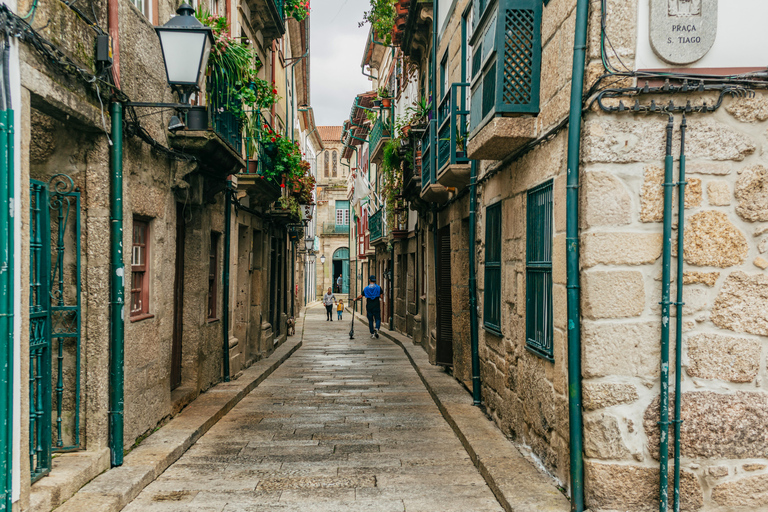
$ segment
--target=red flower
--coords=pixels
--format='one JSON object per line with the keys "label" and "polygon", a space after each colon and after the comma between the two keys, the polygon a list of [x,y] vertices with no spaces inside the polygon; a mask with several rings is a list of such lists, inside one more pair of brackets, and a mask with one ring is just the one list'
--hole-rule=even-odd
{"label": "red flower", "polygon": [[283,183],[280,184],[281,188],[285,188],[285,184]]}
{"label": "red flower", "polygon": [[263,127],[265,129],[269,129],[269,126],[266,124],[264,124]]}
{"label": "red flower", "polygon": [[272,137],[271,140],[271,142],[275,142],[276,141],[275,137]]}
{"label": "red flower", "polygon": [[277,94],[278,93],[277,89],[273,89],[273,94]]}

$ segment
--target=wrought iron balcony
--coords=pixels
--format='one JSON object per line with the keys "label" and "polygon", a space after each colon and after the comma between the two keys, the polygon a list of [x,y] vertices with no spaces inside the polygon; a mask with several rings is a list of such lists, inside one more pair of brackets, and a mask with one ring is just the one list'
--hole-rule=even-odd
{"label": "wrought iron balcony", "polygon": [[379,162],[383,153],[383,147],[390,139],[391,135],[391,131],[387,123],[384,123],[380,116],[376,121],[369,135],[369,144],[371,160],[375,162]]}
{"label": "wrought iron balcony", "polygon": [[322,226],[322,234],[328,235],[339,234],[348,235],[350,226],[347,224],[323,223]]}
{"label": "wrought iron balcony", "polygon": [[281,37],[286,31],[284,4],[284,0],[243,0],[250,14],[247,20],[252,29],[261,31],[264,38],[267,42]]}
{"label": "wrought iron balcony", "polygon": [[380,209],[369,217],[368,223],[368,227],[370,235],[370,241],[372,244],[376,242],[381,241],[384,235],[384,223],[383,216],[384,210]]}
{"label": "wrought iron balcony", "polygon": [[238,112],[241,111],[242,106],[239,98],[233,96],[231,88],[227,82],[221,83],[215,83],[209,78],[207,87],[208,95],[208,105],[209,121],[211,129],[215,132],[238,153],[242,153],[242,122]]}
{"label": "wrought iron balcony", "polygon": [[468,83],[453,83],[440,104],[438,111],[438,174],[447,165],[465,164],[469,161],[466,154],[467,120],[469,113],[468,107],[465,103],[465,93]]}
{"label": "wrought iron balcony", "polygon": [[421,170],[422,190],[434,183],[433,166],[433,148],[431,143],[433,136],[432,136],[434,129],[434,121],[430,121],[429,125],[421,140]]}

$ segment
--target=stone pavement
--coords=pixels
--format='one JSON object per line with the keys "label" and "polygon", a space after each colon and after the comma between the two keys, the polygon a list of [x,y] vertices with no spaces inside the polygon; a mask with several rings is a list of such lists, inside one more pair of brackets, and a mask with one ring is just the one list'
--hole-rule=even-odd
{"label": "stone pavement", "polygon": [[172,512],[181,511],[220,512],[256,511],[349,512],[375,511],[380,512],[494,512],[504,510],[476,468],[459,439],[444,418],[402,349],[387,338],[370,339],[365,324],[356,324],[357,339],[349,340],[349,312],[343,322],[325,322],[322,307],[313,307],[306,314],[303,347],[238,404],[123,510],[127,512]]}

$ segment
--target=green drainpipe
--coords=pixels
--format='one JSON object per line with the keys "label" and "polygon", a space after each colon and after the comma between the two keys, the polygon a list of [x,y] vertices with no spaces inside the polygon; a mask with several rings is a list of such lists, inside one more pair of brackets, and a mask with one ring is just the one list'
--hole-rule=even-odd
{"label": "green drainpipe", "polygon": [[660,445],[659,462],[660,466],[659,507],[660,512],[666,512],[668,508],[668,469],[669,417],[669,363],[670,303],[671,249],[672,213],[673,191],[674,186],[673,171],[674,163],[672,153],[673,132],[674,122],[671,114],[666,129],[666,145],[663,214],[663,239],[662,272],[661,329],[660,408]]}
{"label": "green drainpipe", "polygon": [[125,270],[123,256],[123,137],[122,133],[123,115],[123,105],[114,101],[111,108],[112,120],[111,177],[111,201],[110,205],[111,229],[110,337],[111,341],[110,354],[109,392],[110,398],[109,423],[109,442],[112,466],[121,466],[123,462],[124,411],[124,292]]}
{"label": "green drainpipe", "polygon": [[[14,374],[14,312],[15,306],[14,302],[15,292],[14,286],[15,264],[14,258],[15,254],[15,215],[12,215],[8,224],[8,279],[6,299],[8,303],[5,309],[8,325],[8,367],[7,378],[9,407],[8,412],[8,442],[9,470],[7,475],[8,481],[9,499],[12,495],[12,474],[13,430],[13,403],[14,390],[13,386]],[[9,212],[11,205],[15,208],[14,192],[15,188],[15,157],[14,112],[11,107],[10,88],[7,75],[9,66],[8,61],[9,43],[6,41],[5,62],[7,105],[6,113],[7,117],[8,175],[7,181],[8,185],[8,198]]]}
{"label": "green drainpipe", "polygon": [[475,263],[476,221],[477,198],[476,193],[477,161],[473,160],[470,167],[469,218],[469,290],[470,312],[470,335],[471,351],[472,385],[473,403],[477,406],[481,405],[481,387],[479,353],[478,324],[477,297],[477,283]]}
{"label": "green drainpipe", "polygon": [[686,168],[685,139],[687,123],[684,113],[681,125],[681,148],[680,153],[678,211],[677,269],[676,282],[677,291],[676,304],[676,340],[675,361],[676,365],[675,376],[674,455],[674,499],[673,506],[675,512],[680,512],[681,501],[680,490],[680,461],[681,455],[680,451],[681,425],[681,410],[682,386],[681,382],[682,364],[683,299],[683,272],[684,260],[682,256],[684,252],[685,206]]}
{"label": "green drainpipe", "polygon": [[230,364],[229,341],[229,328],[230,306],[229,302],[230,294],[230,255],[231,233],[231,213],[232,207],[231,196],[232,192],[231,187],[231,182],[227,180],[225,192],[225,211],[224,244],[223,279],[223,306],[222,319],[223,341],[223,376],[224,382],[230,382]]}
{"label": "green drainpipe", "polygon": [[580,312],[579,234],[579,186],[581,131],[589,6],[589,0],[577,0],[569,122],[567,168],[567,194],[566,198],[567,220],[566,238],[567,254],[568,375],[569,401],[569,434],[571,510],[577,512],[583,512],[584,506],[583,435]]}
{"label": "green drainpipe", "polygon": [[11,145],[9,142],[12,131],[8,128],[12,121],[13,112],[5,109],[3,104],[0,111],[0,239],[0,296],[0,334],[3,338],[4,350],[0,357],[0,372],[5,380],[4,389],[0,396],[1,405],[0,409],[3,413],[2,426],[0,433],[0,447],[2,454],[3,483],[1,496],[3,500],[0,504],[4,510],[10,511],[12,506],[12,488],[13,416],[13,324],[12,320],[13,302],[13,285],[12,256],[13,250],[12,225],[13,219],[10,215],[10,201],[12,194],[12,186],[13,162],[9,155]]}

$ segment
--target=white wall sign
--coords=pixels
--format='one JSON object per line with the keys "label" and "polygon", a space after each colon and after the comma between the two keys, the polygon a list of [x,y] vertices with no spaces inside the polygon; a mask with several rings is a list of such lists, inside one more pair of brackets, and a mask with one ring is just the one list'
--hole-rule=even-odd
{"label": "white wall sign", "polygon": [[650,39],[653,50],[662,60],[674,65],[689,64],[700,60],[713,46],[717,32],[718,18],[718,0],[651,0],[650,13]]}

